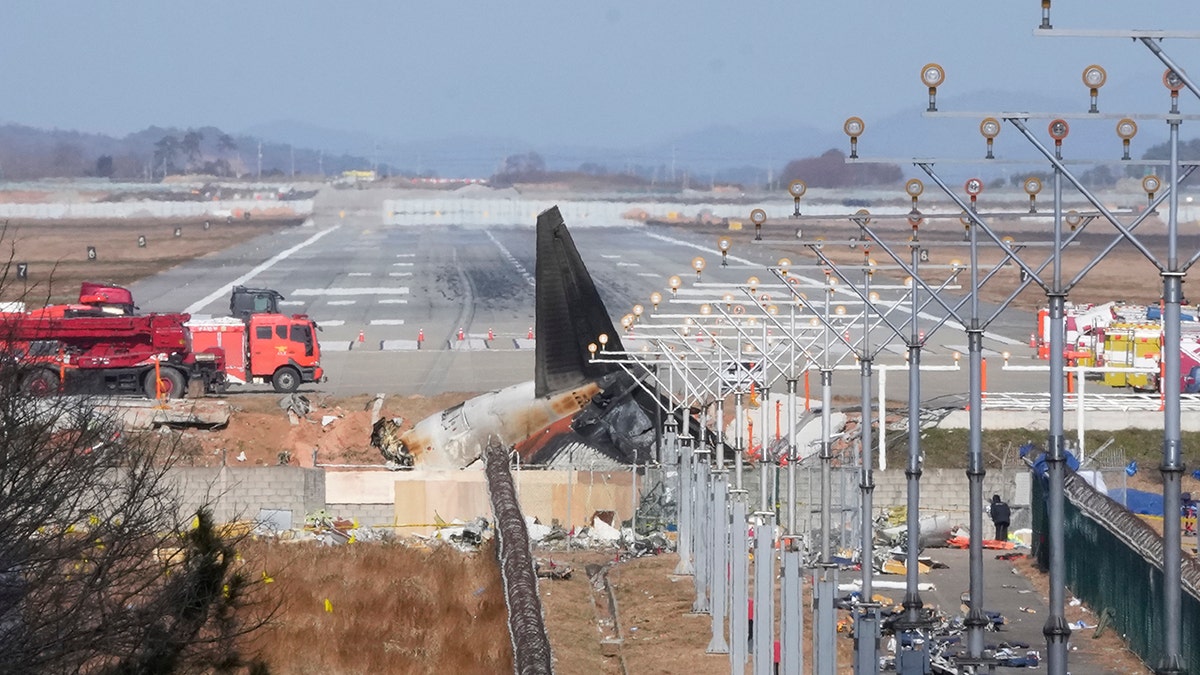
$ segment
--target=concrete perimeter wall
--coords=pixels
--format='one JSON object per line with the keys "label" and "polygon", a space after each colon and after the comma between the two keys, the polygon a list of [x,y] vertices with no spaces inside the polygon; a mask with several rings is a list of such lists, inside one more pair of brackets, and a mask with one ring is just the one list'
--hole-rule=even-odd
{"label": "concrete perimeter wall", "polygon": [[147,200],[132,202],[61,203],[0,203],[0,218],[41,219],[79,219],[148,217],[159,218],[211,216],[223,218],[227,216],[242,218],[245,213],[251,214],[251,218],[305,216],[313,213],[313,200],[292,200],[288,201],[258,200],[191,201],[181,202],[156,201]]}
{"label": "concrete perimeter wall", "polygon": [[[428,533],[436,519],[468,521],[480,516],[491,518],[491,508],[483,473],[477,470],[445,472],[331,471],[293,467],[242,468],[175,468],[169,476],[178,482],[187,514],[206,503],[211,505],[218,520],[290,520],[290,526],[300,527],[306,515],[323,509],[336,516],[354,519],[364,526],[396,527],[398,531]],[[628,519],[634,506],[630,486],[632,475],[629,471],[520,471],[515,474],[523,512],[549,525],[554,519],[565,525],[586,526],[595,511],[615,511],[619,520]],[[933,469],[924,471],[921,482],[922,514],[943,513],[962,526],[969,524],[969,490],[964,469]],[[1027,471],[991,470],[984,476],[984,501],[999,493],[1014,509],[1014,527],[1027,525],[1030,490]],[[903,470],[875,471],[874,506],[878,510],[906,505],[907,481]]]}
{"label": "concrete perimeter wall", "polygon": [[[925,469],[922,473],[920,484],[920,497],[922,514],[942,513],[950,516],[955,523],[966,527],[969,523],[969,487],[965,469]],[[1028,471],[1013,469],[1001,470],[989,470],[983,479],[983,501],[990,502],[992,494],[999,494],[1013,509],[1013,527],[1023,527],[1029,525],[1030,488]],[[907,478],[902,468],[874,472],[875,484],[873,503],[876,509],[905,506],[907,502]],[[985,515],[984,525],[990,528],[990,522]]]}
{"label": "concrete perimeter wall", "polygon": [[303,525],[305,515],[325,508],[325,474],[323,470],[294,467],[235,468],[226,466],[213,468],[174,468],[167,477],[177,482],[183,505],[183,518],[205,504],[210,506],[218,522],[246,519],[254,521],[270,520],[280,526],[297,527]]}

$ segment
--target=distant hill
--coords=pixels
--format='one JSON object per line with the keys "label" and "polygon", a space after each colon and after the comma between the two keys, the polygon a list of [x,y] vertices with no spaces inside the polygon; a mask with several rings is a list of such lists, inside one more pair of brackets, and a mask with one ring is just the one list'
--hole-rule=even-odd
{"label": "distant hill", "polygon": [[257,176],[261,168],[262,176],[340,174],[343,170],[373,168],[367,157],[341,153],[335,154],[273,141],[263,141],[253,136],[228,134],[215,127],[188,129],[152,127],[118,138],[106,135],[55,129],[49,130],[14,124],[0,126],[0,179],[11,181],[50,178],[96,177],[117,180],[161,180],[163,176],[193,173],[233,177]]}
{"label": "distant hill", "polygon": [[[377,169],[381,175],[484,179],[508,172],[514,158],[538,156],[544,171],[595,176],[627,176],[652,187],[671,184],[683,188],[727,184],[784,189],[788,163],[822,156],[832,149],[848,155],[850,143],[838,124],[831,128],[812,126],[800,110],[793,123],[726,125],[690,130],[653,142],[617,147],[547,143],[507,136],[465,135],[434,139],[418,139],[414,130],[376,133],[329,128],[293,120],[279,120],[228,133],[214,127],[191,129],[152,127],[121,138],[73,131],[39,129],[15,124],[0,126],[0,177],[7,180],[92,176],[126,180],[159,180],[166,174],[202,172],[222,176],[256,176],[303,175],[335,175],[347,169]],[[1013,126],[1005,124],[995,143],[996,163],[982,162],[987,147],[978,130],[980,119],[963,113],[1034,111],[1083,112],[1087,107],[1086,91],[1051,94],[986,90],[938,97],[939,112],[958,116],[927,116],[923,91],[916,92],[910,105],[878,118],[847,110],[865,118],[866,128],[857,148],[865,162],[888,158],[907,176],[924,176],[911,162],[911,158],[978,158],[981,162],[942,162],[937,169],[944,179],[959,183],[967,177],[979,177],[990,183],[1046,171],[1047,164]],[[1115,160],[1122,154],[1113,119],[1072,119],[1064,157]],[[1155,109],[1165,103],[1162,91],[1149,93],[1131,83],[1115,82],[1105,89],[1100,102],[1102,112]],[[1166,124],[1146,122],[1132,144],[1133,158],[1167,138]],[[1030,132],[1047,144],[1046,119],[1029,119]],[[1104,170],[1118,175],[1138,172],[1142,166],[1113,167]],[[610,178],[604,184],[622,183]]]}

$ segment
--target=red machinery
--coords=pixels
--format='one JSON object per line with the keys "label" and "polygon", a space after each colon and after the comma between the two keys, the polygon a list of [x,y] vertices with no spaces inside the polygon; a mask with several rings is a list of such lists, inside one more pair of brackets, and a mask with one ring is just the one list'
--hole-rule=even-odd
{"label": "red machinery", "polygon": [[229,383],[270,383],[277,392],[293,392],[303,383],[323,381],[324,374],[320,362],[320,347],[316,337],[316,325],[307,315],[250,314],[243,320],[231,317],[192,320],[187,323],[195,349],[207,350],[220,349],[225,353],[225,371]]}
{"label": "red machinery", "polygon": [[30,312],[0,314],[0,348],[28,370],[22,374],[21,386],[31,393],[126,394],[141,393],[147,396],[182,397],[193,386],[197,393],[220,390],[225,380],[223,354],[217,350],[195,351],[185,324],[188,314],[106,315],[102,308],[72,310],[73,305],[58,305]]}

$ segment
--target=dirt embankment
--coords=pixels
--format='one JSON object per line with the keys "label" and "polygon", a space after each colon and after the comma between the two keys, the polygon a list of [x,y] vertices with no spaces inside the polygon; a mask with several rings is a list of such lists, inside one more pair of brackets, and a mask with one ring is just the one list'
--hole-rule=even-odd
{"label": "dirt embankment", "polygon": [[[288,397],[271,392],[235,393],[226,397],[232,413],[227,428],[210,431],[190,430],[183,433],[184,439],[193,445],[187,462],[196,466],[238,465],[243,466],[272,466],[282,464],[311,467],[315,463],[325,465],[382,465],[384,461],[378,450],[369,445],[376,399],[371,395],[337,398],[316,394],[305,395],[311,409],[305,416],[294,415],[279,404]],[[427,416],[465,400],[472,394],[449,393],[431,397],[411,396],[387,396],[378,410],[381,418],[402,417],[404,428],[409,428]]]}

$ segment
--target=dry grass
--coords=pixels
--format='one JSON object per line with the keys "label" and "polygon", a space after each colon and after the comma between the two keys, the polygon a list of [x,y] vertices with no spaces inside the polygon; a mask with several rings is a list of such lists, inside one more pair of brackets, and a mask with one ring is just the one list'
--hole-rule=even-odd
{"label": "dry grass", "polygon": [[[12,262],[0,300],[22,299],[29,304],[72,301],[78,298],[79,282],[86,280],[102,281],[125,285],[193,259],[299,223],[300,219],[259,219],[229,223],[213,218],[208,231],[203,228],[204,218],[194,219],[127,219],[108,221],[7,221],[0,237],[0,260]],[[15,263],[28,263],[28,280],[17,281]],[[87,246],[96,246],[97,259],[87,260]],[[139,249],[137,242],[139,234],[146,237],[148,246]],[[174,237],[175,228],[181,228],[181,237]]]}
{"label": "dry grass", "polygon": [[[296,675],[373,673],[492,673],[512,671],[512,657],[499,574],[491,547],[469,555],[445,546],[431,550],[396,544],[359,543],[340,547],[322,547],[317,545],[255,542],[241,552],[247,564],[271,574],[275,581],[268,588],[283,604],[275,624],[256,637],[256,645],[273,673]],[[325,611],[327,599],[333,612]]]}

